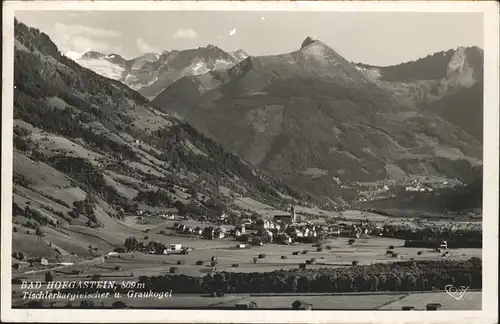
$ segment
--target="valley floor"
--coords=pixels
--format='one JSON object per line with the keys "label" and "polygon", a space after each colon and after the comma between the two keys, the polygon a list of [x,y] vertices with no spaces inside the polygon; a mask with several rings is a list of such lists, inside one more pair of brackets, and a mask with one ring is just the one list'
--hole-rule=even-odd
{"label": "valley floor", "polygon": [[[326,294],[298,294],[294,295],[276,294],[269,296],[261,294],[232,294],[221,297],[212,297],[201,295],[192,295],[186,294],[176,295],[174,291],[170,297],[156,298],[132,298],[125,296],[119,299],[111,297],[106,299],[93,299],[95,307],[109,308],[114,303],[120,299],[127,307],[136,308],[161,309],[234,309],[237,304],[255,302],[258,309],[273,310],[290,310],[294,301],[299,300],[311,304],[315,310],[400,310],[404,306],[413,306],[417,310],[425,310],[428,303],[440,303],[443,310],[482,310],[482,291],[467,291],[461,300],[454,299],[444,291],[428,292],[390,292]],[[18,297],[13,299],[13,307],[23,307],[28,301]],[[58,308],[66,306],[69,301],[57,301],[51,307]],[[75,307],[79,307],[81,300],[76,300],[70,303]],[[50,302],[42,301],[43,307],[49,307]]]}

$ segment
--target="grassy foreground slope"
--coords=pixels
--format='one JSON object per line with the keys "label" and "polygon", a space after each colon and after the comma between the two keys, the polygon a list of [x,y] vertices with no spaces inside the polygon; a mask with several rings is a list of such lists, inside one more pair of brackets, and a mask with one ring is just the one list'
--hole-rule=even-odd
{"label": "grassy foreground slope", "polygon": [[[95,247],[106,251],[123,244],[125,237],[141,233],[138,229],[124,223],[125,214],[135,214],[140,209],[156,212],[175,211],[180,214],[212,216],[225,212],[235,218],[244,211],[231,203],[238,197],[248,197],[265,204],[279,208],[292,197],[298,198],[299,193],[292,188],[279,184],[199,133],[188,124],[155,109],[144,97],[117,81],[108,79],[82,67],[60,53],[57,47],[45,33],[15,21],[14,126],[13,251],[24,252],[26,256],[52,256],[51,250],[61,255],[62,250],[83,255],[92,255]],[[220,187],[226,188],[225,195],[220,194]]]}

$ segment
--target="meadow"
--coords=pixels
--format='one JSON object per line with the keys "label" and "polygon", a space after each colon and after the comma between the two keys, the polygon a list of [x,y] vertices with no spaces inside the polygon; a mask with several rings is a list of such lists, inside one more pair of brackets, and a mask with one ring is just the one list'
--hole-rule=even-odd
{"label": "meadow", "polygon": [[[414,306],[416,311],[424,311],[427,303],[440,303],[443,310],[481,310],[481,291],[471,291],[465,294],[461,300],[456,300],[442,291],[435,292],[411,293],[376,293],[360,294],[348,293],[328,295],[315,294],[287,295],[276,295],[270,296],[246,294],[232,294],[221,297],[211,297],[207,295],[177,295],[173,292],[171,297],[157,298],[131,298],[124,295],[119,299],[112,297],[105,299],[94,299],[93,303],[95,307],[112,307],[113,303],[119,300],[129,307],[133,308],[166,309],[234,309],[236,304],[253,302],[257,303],[257,308],[270,310],[275,309],[290,310],[294,301],[299,300],[312,305],[314,310],[401,310],[403,306]],[[68,301],[61,300],[53,303],[52,307],[67,307]],[[27,302],[18,297],[13,299],[14,307],[23,305]],[[81,300],[68,302],[74,307],[80,307]],[[51,302],[41,301],[43,306],[48,308]]]}

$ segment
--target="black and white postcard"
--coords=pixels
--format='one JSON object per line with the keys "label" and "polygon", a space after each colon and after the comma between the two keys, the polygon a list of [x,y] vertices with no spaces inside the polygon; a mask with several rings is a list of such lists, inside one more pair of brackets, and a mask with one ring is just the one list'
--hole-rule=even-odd
{"label": "black and white postcard", "polygon": [[33,322],[200,322],[342,323],[445,322],[494,323],[497,317],[499,60],[498,2],[397,2],[77,1],[8,1],[4,3],[3,36],[2,133],[2,320]]}

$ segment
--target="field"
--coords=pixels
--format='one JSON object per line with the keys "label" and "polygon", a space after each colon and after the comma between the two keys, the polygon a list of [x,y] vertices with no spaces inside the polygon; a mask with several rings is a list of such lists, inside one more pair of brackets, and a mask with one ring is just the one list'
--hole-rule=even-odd
{"label": "field", "polygon": [[[312,304],[314,310],[400,310],[404,306],[413,306],[417,310],[424,310],[427,303],[442,303],[442,310],[481,310],[481,291],[472,291],[465,294],[461,300],[457,300],[443,292],[411,293],[399,293],[341,294],[325,295],[313,294],[289,295],[274,295],[270,296],[243,294],[233,294],[222,297],[211,297],[204,295],[177,295],[173,292],[171,296],[166,295],[161,298],[136,298],[124,295],[119,299],[128,306],[136,308],[187,309],[234,309],[236,304],[241,303],[255,302],[258,309],[292,309],[292,303],[297,300]],[[112,296],[104,299],[95,299],[93,304],[97,307],[109,307],[118,300]],[[14,306],[25,304],[26,300],[21,299],[19,294],[13,301]],[[68,302],[62,300],[54,303],[53,307],[64,307]],[[73,306],[78,306],[81,300],[75,300],[71,302]],[[48,302],[44,301],[41,303],[48,307]]]}
{"label": "field", "polygon": [[444,310],[480,310],[482,307],[482,293],[479,291],[467,291],[462,298],[463,299],[458,300],[450,296],[445,292],[410,294],[403,298],[380,308],[382,310],[401,310],[401,307],[406,306],[414,306],[418,310],[425,309],[425,305],[428,303],[440,303]]}
{"label": "field", "polygon": [[[312,258],[316,258],[316,264],[307,266],[311,268],[351,266],[353,260],[357,260],[361,266],[373,263],[392,262],[398,260],[421,260],[442,259],[441,254],[427,249],[402,247],[404,240],[376,237],[365,239],[358,239],[353,245],[349,246],[345,237],[331,240],[324,245],[332,246],[330,250],[324,248],[320,253],[310,244],[297,244],[287,245],[269,244],[262,246],[253,246],[247,249],[236,248],[238,242],[230,239],[216,240],[205,240],[163,235],[159,240],[165,244],[181,244],[193,247],[193,251],[186,255],[175,254],[167,255],[160,255],[144,254],[139,252],[123,253],[118,256],[109,257],[105,264],[94,266],[86,264],[69,266],[62,273],[56,273],[56,280],[68,280],[83,279],[86,275],[99,274],[108,277],[130,276],[136,278],[140,276],[150,276],[168,273],[170,267],[179,267],[179,273],[192,276],[202,276],[213,269],[209,265],[211,256],[218,256],[219,262],[216,267],[218,271],[253,272],[268,272],[279,269],[295,269],[300,264]],[[473,256],[481,257],[481,249],[450,249],[449,259],[468,259]],[[393,245],[400,258],[389,257],[385,254],[389,245]],[[65,275],[74,270],[84,270],[84,276]],[[266,254],[265,258],[259,259],[254,265],[253,258],[260,254]],[[292,255],[293,251],[302,251],[308,249],[308,254]],[[16,274],[25,276],[26,269]],[[196,261],[204,261],[204,265],[196,265]],[[181,265],[176,264],[180,259],[186,262]],[[423,255],[417,255],[417,251],[424,251]],[[232,264],[239,264],[237,268],[232,267]],[[280,258],[285,255],[287,259]],[[44,274],[39,274],[40,279]]]}

